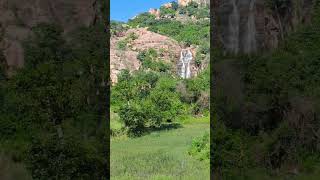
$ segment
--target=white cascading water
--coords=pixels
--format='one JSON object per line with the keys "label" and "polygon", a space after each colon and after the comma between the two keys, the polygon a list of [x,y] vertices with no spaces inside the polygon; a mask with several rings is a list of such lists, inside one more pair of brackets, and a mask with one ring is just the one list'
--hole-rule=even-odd
{"label": "white cascading water", "polygon": [[257,48],[256,43],[256,33],[255,16],[255,11],[254,13],[255,4],[256,0],[251,0],[249,6],[249,13],[247,25],[247,30],[245,42],[244,47],[244,52],[246,53],[250,53],[255,52]]}
{"label": "white cascading water", "polygon": [[238,0],[231,0],[233,9],[232,12],[229,17],[229,28],[228,30],[230,34],[229,35],[229,50],[234,53],[237,54],[239,51],[239,35],[240,19],[240,15],[238,10],[237,1]]}
{"label": "white cascading water", "polygon": [[182,50],[181,53],[180,58],[180,62],[181,66],[180,73],[179,73],[182,78],[186,79],[191,77],[191,71],[190,64],[193,58],[192,52],[189,50]]}

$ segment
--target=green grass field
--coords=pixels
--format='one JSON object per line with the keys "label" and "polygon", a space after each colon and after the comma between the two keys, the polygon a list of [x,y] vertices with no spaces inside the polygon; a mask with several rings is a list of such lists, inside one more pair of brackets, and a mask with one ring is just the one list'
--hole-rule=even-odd
{"label": "green grass field", "polygon": [[[189,121],[184,122],[181,128],[153,132],[142,137],[136,138],[119,137],[115,138],[111,138],[111,180],[138,180],[142,179],[159,180],[177,180],[181,179],[186,180],[204,180],[209,179],[210,174],[209,169],[209,161],[200,161],[188,155],[187,152],[191,144],[193,138],[201,136],[206,132],[209,132],[209,117],[204,118],[194,119],[192,123]],[[119,127],[118,123],[113,120],[111,122],[111,127]],[[117,117],[114,113],[112,116]]]}

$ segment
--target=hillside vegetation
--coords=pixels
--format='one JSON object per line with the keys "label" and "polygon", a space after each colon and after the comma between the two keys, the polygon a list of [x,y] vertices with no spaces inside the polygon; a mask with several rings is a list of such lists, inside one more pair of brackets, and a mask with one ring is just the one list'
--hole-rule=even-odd
{"label": "hillside vegetation", "polygon": [[[175,70],[179,59],[167,61],[161,57],[162,52],[155,49],[149,49],[138,53],[137,57],[141,64],[139,70],[135,71],[123,70],[118,75],[118,81],[111,89],[111,166],[111,177],[118,179],[161,179],[197,179],[201,176],[204,180],[209,178],[209,92],[210,84],[209,67],[205,68],[199,75],[190,79],[181,79]],[[181,46],[188,47],[192,45],[197,47],[195,61],[200,64],[205,62],[209,55],[209,20],[201,17],[192,20],[193,13],[197,14],[201,11],[209,12],[207,7],[201,7],[193,3],[186,7],[180,7],[174,2],[171,8],[160,7],[160,19],[149,13],[143,13],[126,23],[112,22],[112,35],[116,36],[132,28],[145,27],[150,31],[169,37],[179,42]],[[175,17],[179,15],[188,19],[188,23],[180,21]],[[130,39],[126,37],[127,41],[122,47],[130,47]],[[135,39],[133,34],[131,40]]]}
{"label": "hillside vegetation", "polygon": [[319,4],[314,5],[312,24],[301,26],[298,30],[287,35],[279,48],[270,52],[248,56],[216,56],[215,73],[220,75],[222,71],[229,76],[230,83],[216,78],[214,109],[217,115],[214,122],[213,136],[213,166],[217,176],[222,179],[320,179],[320,140],[319,97],[320,73],[319,69],[320,51],[319,52],[320,37]]}
{"label": "hillside vegetation", "polygon": [[[12,77],[8,78],[2,65],[1,67],[0,90],[0,144],[1,154],[0,167],[6,168],[0,175],[0,179],[27,179],[31,177],[35,179],[106,179],[107,161],[107,152],[106,142],[109,137],[105,119],[106,111],[106,86],[105,81],[109,72],[106,72],[107,62],[102,60],[106,58],[106,35],[104,31],[104,25],[100,23],[90,27],[77,29],[71,34],[65,35],[70,38],[66,42],[62,29],[58,25],[42,23],[37,25],[33,29],[33,35],[24,42],[25,52],[25,67],[17,71]],[[3,161],[2,156],[8,157]]]}

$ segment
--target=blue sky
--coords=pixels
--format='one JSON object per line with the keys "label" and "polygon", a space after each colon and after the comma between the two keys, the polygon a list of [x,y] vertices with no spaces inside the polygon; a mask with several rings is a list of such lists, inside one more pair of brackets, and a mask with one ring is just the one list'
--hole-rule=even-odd
{"label": "blue sky", "polygon": [[163,4],[168,2],[172,2],[174,0],[112,0],[110,1],[111,5],[110,10],[111,16],[110,14],[111,20],[123,21],[125,22],[129,19],[140,13],[145,12],[146,12],[151,8],[158,8]]}

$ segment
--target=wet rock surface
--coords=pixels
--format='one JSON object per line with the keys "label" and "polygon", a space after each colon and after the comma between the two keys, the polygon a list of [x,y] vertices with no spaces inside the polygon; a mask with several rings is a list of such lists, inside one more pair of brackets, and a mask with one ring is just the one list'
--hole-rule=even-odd
{"label": "wet rock surface", "polygon": [[218,36],[226,52],[234,53],[235,54],[242,53],[246,54],[268,49],[272,49],[278,47],[279,42],[286,34],[295,29],[300,23],[308,23],[310,20],[310,16],[312,8],[312,0],[303,0],[291,1],[286,5],[287,7],[282,9],[278,9],[267,4],[266,0],[216,0],[214,10],[218,20]]}

